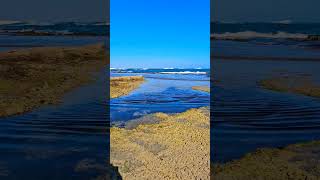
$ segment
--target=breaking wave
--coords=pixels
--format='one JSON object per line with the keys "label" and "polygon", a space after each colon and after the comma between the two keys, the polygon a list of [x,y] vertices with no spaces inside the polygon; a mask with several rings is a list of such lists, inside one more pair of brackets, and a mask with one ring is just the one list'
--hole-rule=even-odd
{"label": "breaking wave", "polygon": [[237,32],[233,33],[227,32],[223,33],[211,34],[211,38],[215,39],[224,40],[243,40],[258,39],[262,38],[269,39],[283,39],[302,40],[306,40],[310,39],[311,35],[298,33],[292,33],[282,32],[280,31],[276,33],[263,33],[252,31],[244,31],[242,32]]}

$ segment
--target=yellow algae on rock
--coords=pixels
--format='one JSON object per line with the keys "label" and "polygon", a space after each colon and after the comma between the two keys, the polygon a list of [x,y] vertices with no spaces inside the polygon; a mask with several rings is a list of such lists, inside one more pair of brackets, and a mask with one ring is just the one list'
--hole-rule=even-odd
{"label": "yellow algae on rock", "polygon": [[142,124],[131,130],[123,128],[112,127],[110,131],[111,144],[111,163],[115,166],[119,166],[119,171],[123,179],[137,180],[150,179],[199,179],[206,180],[210,179],[210,120],[208,107],[196,109],[191,109],[185,112],[172,115],[168,115],[163,113],[157,113],[153,115],[161,120],[155,124]]}
{"label": "yellow algae on rock", "polygon": [[209,92],[210,94],[210,87],[206,86],[193,86],[192,89],[200,91]]}
{"label": "yellow algae on rock", "polygon": [[108,64],[108,53],[105,47],[101,44],[76,47],[48,47],[34,48],[19,50],[14,50],[7,52],[0,52],[0,117],[14,115],[30,111],[43,105],[56,104],[60,102],[63,95],[73,89],[79,86],[89,82],[93,79],[93,73],[100,71]]}
{"label": "yellow algae on rock", "polygon": [[287,76],[275,77],[271,78],[262,80],[258,82],[259,85],[266,89],[282,92],[287,92],[300,94],[313,97],[320,97],[320,85],[315,83],[309,76],[295,75],[291,75]]}
{"label": "yellow algae on rock", "polygon": [[140,86],[144,81],[144,77],[142,76],[125,76],[123,77],[112,77],[110,80],[110,97],[112,98],[116,98],[122,96],[127,95],[132,91]]}
{"label": "yellow algae on rock", "polygon": [[254,180],[259,179],[290,180],[299,180],[303,179],[314,180],[320,180],[320,163],[319,165],[320,158],[319,154],[320,148],[320,141],[315,141],[307,143],[300,144],[290,145],[284,148],[273,148],[275,149],[268,148],[260,149],[253,153],[249,153],[239,160],[235,160],[224,164],[214,164],[211,169],[212,175],[211,174],[212,179],[217,180]]}

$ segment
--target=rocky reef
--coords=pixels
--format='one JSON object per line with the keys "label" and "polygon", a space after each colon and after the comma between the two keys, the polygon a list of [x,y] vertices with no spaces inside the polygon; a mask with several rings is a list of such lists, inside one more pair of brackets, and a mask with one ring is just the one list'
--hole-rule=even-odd
{"label": "rocky reef", "polygon": [[60,102],[63,95],[74,88],[91,81],[94,73],[101,70],[107,65],[109,56],[106,49],[103,45],[100,44],[96,45],[90,45],[78,47],[53,47],[33,48],[0,53],[0,116],[8,116],[22,113],[30,111],[43,105],[56,104]]}
{"label": "rocky reef", "polygon": [[210,93],[210,87],[206,86],[193,86],[192,89],[195,90],[206,92]]}
{"label": "rocky reef", "polygon": [[137,180],[146,179],[201,179],[205,180],[210,178],[210,114],[208,106],[197,109],[191,109],[185,112],[170,115],[162,113],[156,113],[148,116],[150,119],[152,115],[152,120],[142,124],[133,126],[129,128],[124,128],[112,127],[110,131],[111,159],[111,163],[115,166],[119,167],[119,171],[123,179]]}
{"label": "rocky reef", "polygon": [[143,76],[126,76],[122,77],[112,77],[110,80],[110,97],[112,98],[116,98],[122,96],[127,95],[135,89],[137,88],[145,81]]}
{"label": "rocky reef", "polygon": [[283,92],[287,92],[300,94],[308,96],[316,97],[320,97],[320,85],[316,84],[309,75],[287,75],[286,76],[276,77],[271,78],[259,81],[258,84],[263,88],[275,91]]}
{"label": "rocky reef", "polygon": [[224,164],[213,164],[211,168],[211,179],[218,180],[252,180],[261,179],[265,180],[269,179],[280,180],[320,180],[320,141],[313,141],[313,142],[290,145],[286,147],[282,148],[273,148],[275,149],[268,148],[260,149],[255,152],[247,154],[239,160],[235,160],[231,162]]}

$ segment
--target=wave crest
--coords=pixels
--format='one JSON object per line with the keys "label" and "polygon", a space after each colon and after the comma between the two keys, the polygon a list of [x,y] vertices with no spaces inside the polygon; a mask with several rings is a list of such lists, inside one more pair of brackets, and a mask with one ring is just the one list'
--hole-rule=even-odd
{"label": "wave crest", "polygon": [[311,35],[306,34],[294,33],[281,32],[273,33],[261,33],[253,31],[242,31],[244,32],[240,32],[232,33],[228,32],[219,34],[211,34],[211,38],[215,39],[224,40],[246,40],[262,38],[269,39],[283,39],[302,40],[308,40],[310,36]]}

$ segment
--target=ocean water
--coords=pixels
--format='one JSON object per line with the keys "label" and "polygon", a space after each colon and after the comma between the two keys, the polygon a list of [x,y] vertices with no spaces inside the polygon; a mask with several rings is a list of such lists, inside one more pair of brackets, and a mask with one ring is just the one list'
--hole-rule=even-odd
{"label": "ocean water", "polygon": [[[317,51],[320,47],[320,37],[319,39],[320,31],[320,23],[291,23],[287,24],[279,23],[222,23],[216,22],[211,24],[211,37],[221,40],[229,39],[234,40],[232,47],[236,49],[228,53],[244,53],[251,51],[247,56],[254,55],[259,52],[261,56],[265,57],[264,53],[268,54],[271,50],[272,53],[281,53],[289,57],[301,57],[306,56],[306,58],[313,56],[319,57],[319,51]],[[216,49],[217,56],[218,55],[225,52],[220,49]],[[223,46],[220,45],[216,47],[222,48],[225,47],[228,49],[229,45]],[[268,45],[272,45],[272,47],[279,47],[270,49]],[[296,47],[300,49],[300,51],[295,51]],[[302,49],[309,51],[310,52],[306,53]],[[310,38],[314,35],[315,39]],[[232,42],[229,42],[231,46]],[[252,49],[246,49],[248,48],[254,48]],[[312,50],[317,52],[311,52]]]}
{"label": "ocean water", "polygon": [[[107,47],[109,44],[109,36],[107,36],[109,32],[109,24],[97,22],[93,23],[80,23],[72,22],[39,24],[33,23],[26,23],[22,22],[20,23],[6,24],[0,25],[0,51],[7,51],[17,49],[30,48],[34,47],[63,46],[79,46],[89,44],[104,43]],[[30,36],[19,35],[16,33],[23,32],[28,32],[30,31],[37,32],[58,33],[70,35],[79,33],[78,35],[70,36],[56,36],[52,35],[48,36],[36,36],[28,35]]]}
{"label": "ocean water", "polygon": [[294,34],[320,35],[320,23],[305,23],[289,22],[285,23],[277,22],[269,23],[265,22],[247,23],[236,23],[216,22],[212,22],[211,25],[211,33],[217,33],[219,34],[228,32],[233,33],[249,31],[251,32],[266,33],[273,33],[282,32]]}
{"label": "ocean water", "polygon": [[80,46],[89,44],[93,44],[102,43],[106,45],[108,45],[108,37],[103,37],[99,36],[95,37],[75,37],[69,36],[71,37],[55,36],[18,36],[4,35],[0,35],[0,51],[6,51],[22,49],[36,47],[42,47],[73,46]]}
{"label": "ocean water", "polygon": [[107,23],[103,22],[91,22],[87,23],[75,22],[70,22],[48,23],[40,23],[20,22],[16,22],[18,23],[6,24],[0,24],[0,33],[3,34],[9,34],[17,32],[29,32],[27,31],[40,32],[58,33],[67,34],[88,34],[96,36],[105,36],[109,35],[109,26]]}
{"label": "ocean water", "polygon": [[111,70],[111,77],[122,76],[141,75],[145,77],[146,82],[144,83],[137,89],[128,95],[119,98],[111,99],[110,106],[111,122],[116,123],[124,123],[130,120],[136,119],[147,114],[151,114],[156,112],[171,113],[177,113],[185,111],[191,108],[196,108],[210,105],[210,95],[209,93],[192,90],[192,86],[210,86],[210,77],[208,77],[209,69],[133,69],[127,69],[125,70]]}
{"label": "ocean water", "polygon": [[[225,162],[240,158],[250,152],[254,152],[257,148],[274,147],[282,147],[291,144],[315,140],[320,140],[320,99],[291,93],[281,93],[263,89],[256,83],[260,80],[267,78],[288,75],[309,75],[318,83],[320,83],[320,52],[318,48],[319,41],[296,40],[283,38],[264,37],[266,38],[254,38],[243,40],[218,40],[216,39],[211,41],[211,59],[214,77],[214,81],[211,94],[212,98],[211,131],[211,156],[213,162]],[[269,33],[283,31],[290,33],[319,34],[319,24],[310,25],[262,24],[229,24],[222,25],[218,23],[213,26],[214,31],[218,33],[251,31],[255,31],[261,33]]]}
{"label": "ocean water", "polygon": [[[107,106],[107,100],[102,98],[108,93],[106,86],[106,78],[107,73],[105,71],[97,74],[97,79],[95,83],[77,89],[65,95],[63,103],[55,106],[42,107],[29,113],[0,119],[0,179],[4,178],[7,179],[90,179],[95,178],[106,173],[106,168],[108,153],[108,136],[107,131],[109,124]],[[92,167],[85,167],[87,161]],[[1,169],[4,169],[6,173],[2,174]]]}
{"label": "ocean water", "polygon": [[320,77],[318,69],[320,65],[313,62],[286,62],[262,61],[256,62],[240,60],[220,61],[216,60],[214,64],[217,69],[215,76],[220,82],[215,84],[211,93],[213,97],[212,114],[212,139],[211,143],[213,160],[223,162],[238,158],[249,152],[254,152],[257,148],[270,147],[279,147],[294,143],[316,140],[320,139],[320,99],[288,93],[280,93],[262,89],[257,85],[257,81],[277,74],[282,75],[284,69],[288,73],[302,74],[307,73]]}
{"label": "ocean water", "polygon": [[[109,142],[108,128],[109,126],[109,114],[106,94],[108,94],[107,84],[107,69],[102,72],[96,74],[94,83],[76,89],[65,95],[61,104],[50,106],[42,107],[31,112],[19,115],[4,118],[0,118],[0,179],[85,179],[93,179],[106,174],[107,169]],[[0,35],[0,51],[6,51],[15,49],[48,46],[72,46],[102,43],[107,44],[107,37],[98,36],[84,37],[76,36],[72,37],[66,36],[11,36],[7,34]]]}

